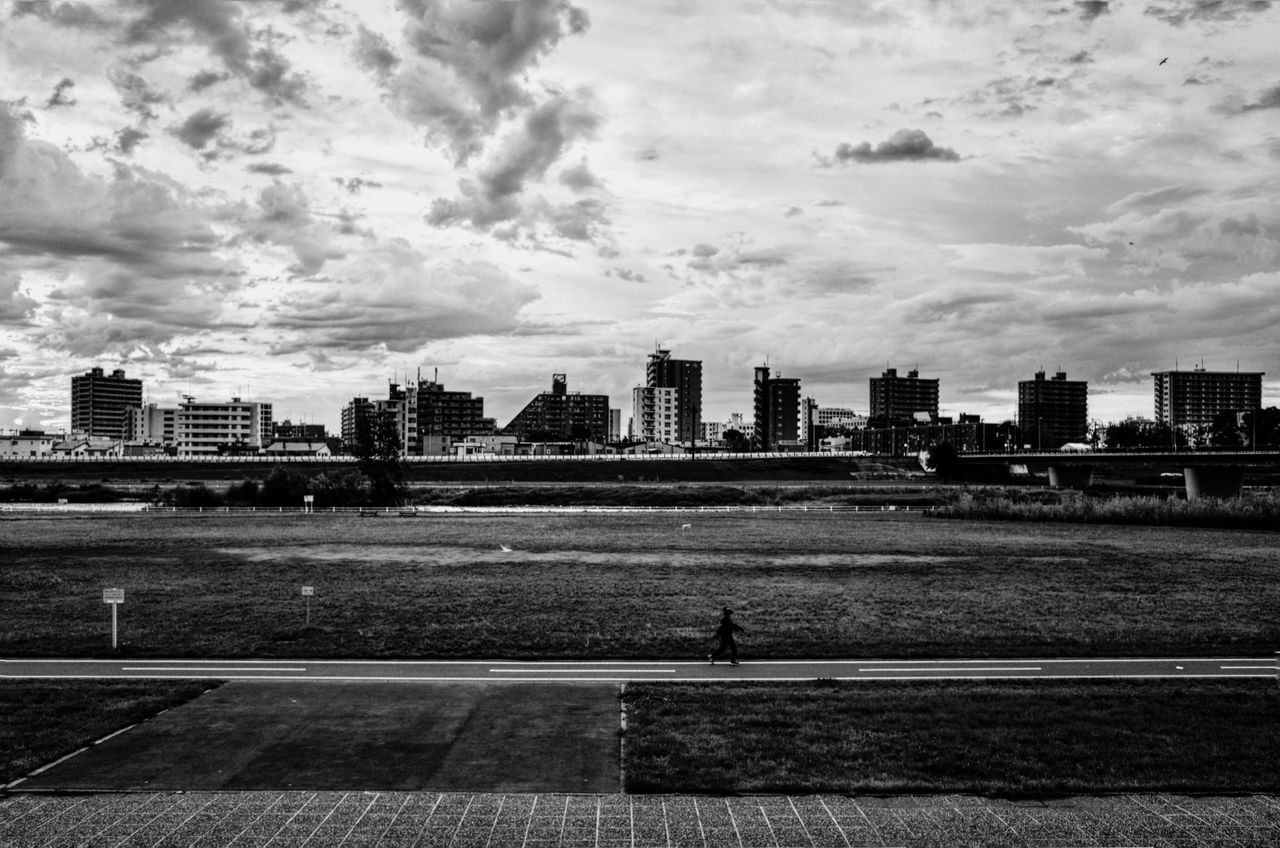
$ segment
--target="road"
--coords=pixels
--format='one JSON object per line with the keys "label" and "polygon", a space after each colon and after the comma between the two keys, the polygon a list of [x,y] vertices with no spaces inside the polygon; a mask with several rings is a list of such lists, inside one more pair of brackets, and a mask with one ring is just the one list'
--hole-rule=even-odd
{"label": "road", "polygon": [[744,660],[740,666],[691,661],[647,660],[593,661],[513,661],[500,659],[455,661],[306,660],[74,659],[0,659],[0,679],[65,678],[94,679],[117,678],[212,678],[234,680],[375,681],[432,682],[465,681],[619,682],[642,681],[704,682],[717,680],[788,681],[825,679],[875,681],[904,680],[1018,679],[1277,678],[1276,656],[1241,658],[976,659],[920,660]]}

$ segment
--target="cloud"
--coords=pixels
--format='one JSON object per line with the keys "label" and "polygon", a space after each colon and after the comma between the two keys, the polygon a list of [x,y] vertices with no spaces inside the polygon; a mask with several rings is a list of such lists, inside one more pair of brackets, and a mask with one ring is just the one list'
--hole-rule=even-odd
{"label": "cloud", "polygon": [[1144,10],[1144,14],[1174,26],[1180,26],[1189,21],[1213,21],[1226,22],[1236,20],[1246,15],[1268,11],[1272,5],[1271,0],[1175,0],[1167,1],[1149,4]]}
{"label": "cloud", "polygon": [[534,287],[516,280],[493,264],[477,261],[430,265],[426,255],[400,240],[385,242],[335,263],[331,271],[335,279],[353,281],[336,285],[326,291],[311,287],[289,298],[270,319],[271,326],[287,336],[276,346],[276,352],[290,353],[315,349],[357,351],[381,348],[398,352],[414,351],[433,341],[477,335],[504,334],[517,330],[519,310],[539,297]]}
{"label": "cloud", "polygon": [[66,92],[75,87],[75,82],[69,78],[63,78],[56,85],[51,95],[45,104],[46,108],[53,108],[61,106],[69,106],[74,105],[77,101]]}
{"label": "cloud", "polygon": [[[255,35],[243,19],[240,5],[229,0],[125,0],[128,7],[141,13],[124,24],[123,38],[126,44],[154,46],[163,50],[181,40],[173,31],[183,29],[221,60],[229,73],[245,80],[251,87],[265,95],[272,104],[305,105],[306,79],[291,71],[291,63],[271,46],[257,46]],[[202,71],[191,81],[195,91],[197,78],[210,85],[214,80]],[[285,4],[282,8],[287,12],[302,8],[296,4]],[[269,31],[262,37],[273,37]]]}
{"label": "cloud", "polygon": [[108,70],[107,75],[109,81],[119,94],[123,106],[143,122],[157,118],[153,107],[167,101],[167,97],[151,88],[150,84],[139,74],[118,67]]}
{"label": "cloud", "polygon": [[1246,112],[1264,109],[1269,109],[1280,108],[1280,83],[1262,92],[1257,101],[1242,106],[1240,112]]}
{"label": "cloud", "polygon": [[246,170],[252,173],[258,173],[273,176],[281,176],[293,173],[292,169],[278,163],[253,163],[246,166]]}
{"label": "cloud", "polygon": [[384,81],[395,71],[401,60],[395,53],[385,37],[360,25],[358,32],[354,54],[358,66]]}
{"label": "cloud", "polygon": [[[17,119],[7,107],[0,107],[0,276],[7,267],[50,274],[62,281],[41,307],[46,319],[33,337],[44,349],[90,355],[130,349],[141,340],[164,341],[180,333],[215,326],[222,312],[222,298],[214,293],[239,284],[240,270],[217,256],[223,241],[195,197],[173,181],[143,169],[116,162],[112,179],[83,174],[63,150],[42,141],[24,139]],[[21,294],[5,308],[21,310]]]}
{"label": "cloud", "polygon": [[200,92],[218,83],[225,81],[230,78],[229,74],[216,72],[211,70],[202,70],[191,76],[188,82],[188,90],[195,92]]}
{"label": "cloud", "polygon": [[339,177],[332,177],[333,182],[342,188],[350,194],[358,194],[367,188],[379,188],[384,187],[382,183],[374,180],[362,178],[358,176],[347,179]]}
{"label": "cloud", "polygon": [[312,216],[307,198],[300,188],[276,181],[260,192],[255,213],[245,222],[245,233],[257,241],[278,244],[292,249],[298,263],[290,271],[302,274],[312,274],[320,270],[328,260],[342,257],[344,252],[334,245],[334,232]]}
{"label": "cloud", "polygon": [[32,16],[49,23],[70,28],[87,29],[97,29],[109,26],[109,22],[102,17],[90,3],[60,2],[56,3],[51,0],[17,0],[13,6],[13,17]]}
{"label": "cloud", "polygon": [[230,114],[217,112],[207,107],[193,113],[180,125],[171,129],[171,133],[193,149],[202,150],[225,128],[231,124]]}
{"label": "cloud", "polygon": [[[462,164],[481,150],[503,116],[532,106],[535,97],[525,88],[525,75],[567,35],[585,32],[589,23],[586,13],[563,0],[527,0],[517,3],[494,0],[454,3],[443,0],[403,0],[399,6],[409,19],[403,34],[414,58],[386,81],[392,102],[405,118],[428,129],[428,141],[442,143],[452,152],[455,163]],[[385,75],[390,56],[374,38],[365,38],[357,42],[357,53],[366,66]]]}
{"label": "cloud", "polygon": [[144,140],[149,137],[147,133],[135,127],[127,127],[120,130],[115,133],[115,147],[121,153],[127,155],[131,155],[135,148]]}
{"label": "cloud", "polygon": [[832,158],[818,156],[821,167],[829,167],[836,162],[843,164],[851,161],[863,164],[873,164],[908,161],[939,161],[952,162],[961,160],[959,154],[951,148],[938,147],[922,130],[904,129],[896,132],[886,141],[880,143],[873,150],[869,142],[853,145],[845,142],[838,145]]}
{"label": "cloud", "polygon": [[1108,0],[1078,0],[1075,5],[1080,11],[1080,15],[1083,20],[1091,21],[1104,14],[1110,13],[1109,4]]}
{"label": "cloud", "polygon": [[[453,199],[438,198],[433,202],[428,218],[429,223],[438,227],[467,224],[483,230],[537,211],[536,206],[524,207],[522,195],[528,183],[542,179],[547,171],[576,140],[593,136],[599,122],[599,116],[584,102],[561,94],[529,111],[516,131],[507,137],[500,148],[473,179],[463,180],[459,185],[461,196]],[[586,205],[574,205],[579,210],[590,208]]]}
{"label": "cloud", "polygon": [[602,183],[591,171],[585,159],[576,165],[561,172],[558,178],[558,182],[575,192],[583,192],[601,187]]}
{"label": "cloud", "polygon": [[0,320],[8,324],[15,324],[23,322],[30,317],[35,311],[37,304],[35,300],[22,292],[19,287],[21,282],[20,276],[14,271],[0,271]]}

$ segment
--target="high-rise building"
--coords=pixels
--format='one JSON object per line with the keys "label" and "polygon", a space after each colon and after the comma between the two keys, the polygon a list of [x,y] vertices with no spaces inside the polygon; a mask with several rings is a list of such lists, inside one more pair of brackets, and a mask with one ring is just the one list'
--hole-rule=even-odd
{"label": "high-rise building", "polygon": [[189,397],[177,408],[175,419],[175,439],[177,456],[184,457],[212,456],[230,452],[257,452],[270,442],[272,430],[272,405],[268,403],[246,402],[235,396],[228,402],[200,403]]}
{"label": "high-rise building", "polygon": [[1156,421],[1176,427],[1210,424],[1218,414],[1225,411],[1242,412],[1258,410],[1262,403],[1262,377],[1265,372],[1210,372],[1199,366],[1190,371],[1178,371],[1154,372],[1154,400]]}
{"label": "high-rise building", "polygon": [[679,414],[678,389],[671,387],[659,387],[646,386],[633,388],[633,434],[636,439],[647,442],[677,443],[679,439]]}
{"label": "high-rise building", "polygon": [[879,378],[870,377],[870,418],[885,423],[920,421],[919,413],[926,413],[931,421],[938,417],[939,391],[939,381],[935,378],[920,378],[917,368],[910,370],[905,378],[898,376],[896,368],[887,368]]}
{"label": "high-rise building", "polygon": [[71,426],[73,431],[80,431],[92,439],[120,439],[124,436],[126,408],[142,406],[142,380],[126,378],[124,370],[117,369],[107,376],[101,367],[95,367],[84,375],[71,377]]}
{"label": "high-rise building", "polygon": [[484,397],[473,397],[469,391],[447,391],[442,384],[434,380],[418,380],[416,393],[417,403],[417,428],[421,437],[443,437],[449,441],[462,440],[469,436],[482,436],[493,435],[496,431],[496,420],[484,416]]}
{"label": "high-rise building", "polygon": [[623,440],[622,427],[622,410],[617,408],[610,408],[609,413],[609,436],[608,440],[611,444]]}
{"label": "high-rise building", "polygon": [[755,422],[753,440],[754,447],[761,451],[774,451],[799,448],[805,446],[806,440],[801,432],[800,378],[771,377],[768,365],[754,368],[754,389],[753,393]]}
{"label": "high-rise building", "polygon": [[1024,443],[1037,450],[1044,449],[1055,450],[1068,443],[1085,441],[1088,437],[1087,382],[1067,380],[1066,372],[1058,372],[1048,380],[1044,371],[1038,371],[1033,380],[1019,381],[1017,423]]}
{"label": "high-rise building", "polygon": [[343,409],[341,413],[341,437],[344,451],[354,454],[360,430],[363,422],[367,423],[374,410],[373,403],[366,397],[354,397]]}
{"label": "high-rise building", "polygon": [[646,366],[646,386],[653,388],[671,388],[676,390],[675,437],[666,441],[692,445],[699,437],[702,411],[702,361],[673,359],[669,350],[657,349],[648,359]]}
{"label": "high-rise building", "polygon": [[608,395],[568,393],[566,374],[553,374],[552,391],[539,394],[526,405],[504,429],[504,434],[513,435],[522,441],[574,441],[584,436],[589,440],[602,443],[607,440],[609,425]]}
{"label": "high-rise building", "polygon": [[140,406],[129,407],[126,411],[123,438],[127,441],[137,441],[169,445],[175,444],[176,434],[176,421],[177,409],[161,407],[153,402]]}

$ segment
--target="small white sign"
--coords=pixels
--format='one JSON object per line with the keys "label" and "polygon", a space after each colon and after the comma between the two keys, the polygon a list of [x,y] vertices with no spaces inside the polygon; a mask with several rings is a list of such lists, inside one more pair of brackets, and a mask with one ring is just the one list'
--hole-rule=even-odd
{"label": "small white sign", "polygon": [[310,505],[314,503],[314,495],[304,495],[303,498],[304,504]]}
{"label": "small white sign", "polygon": [[120,589],[103,589],[103,602],[109,604],[119,604],[124,602],[124,590]]}
{"label": "small white sign", "polygon": [[302,586],[301,588],[303,597],[314,596],[314,587],[310,586]]}

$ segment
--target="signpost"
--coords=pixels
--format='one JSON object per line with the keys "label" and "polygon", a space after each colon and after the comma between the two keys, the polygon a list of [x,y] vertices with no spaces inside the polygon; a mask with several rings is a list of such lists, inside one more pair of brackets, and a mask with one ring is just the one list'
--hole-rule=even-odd
{"label": "signpost", "polygon": [[314,593],[314,586],[301,586],[302,595],[306,602],[306,627],[309,628],[310,620],[310,600]]}
{"label": "signpost", "polygon": [[314,509],[314,495],[309,494],[303,496],[304,506],[304,513],[312,513]]}
{"label": "signpost", "polygon": [[103,602],[111,606],[112,628],[112,651],[117,650],[118,642],[117,607],[124,602],[124,590],[112,588],[103,590]]}

